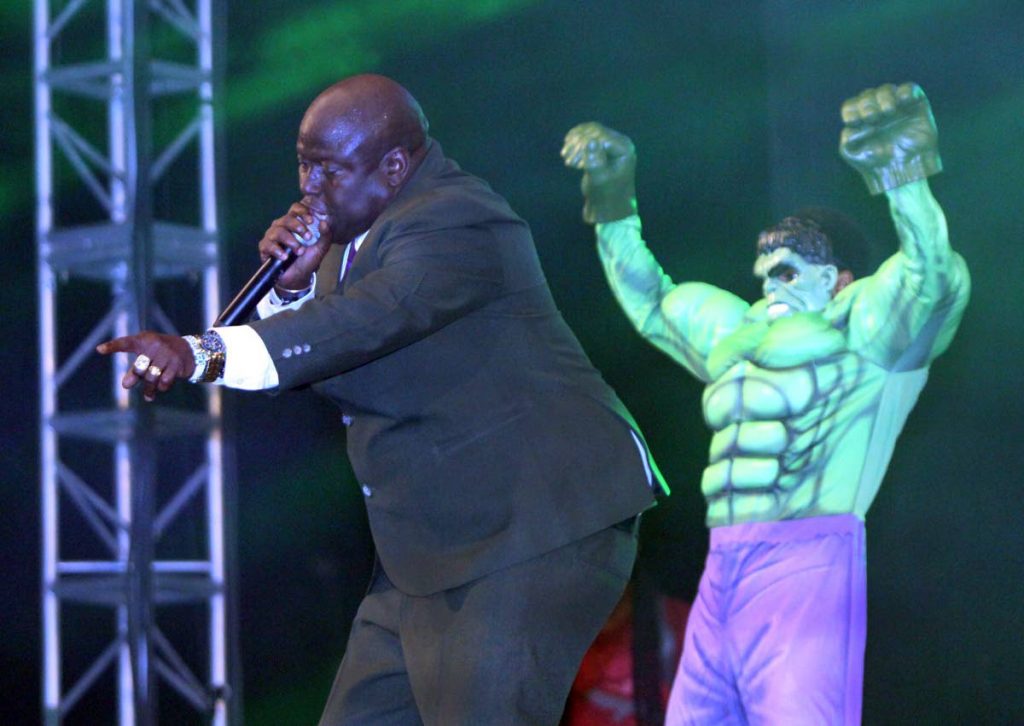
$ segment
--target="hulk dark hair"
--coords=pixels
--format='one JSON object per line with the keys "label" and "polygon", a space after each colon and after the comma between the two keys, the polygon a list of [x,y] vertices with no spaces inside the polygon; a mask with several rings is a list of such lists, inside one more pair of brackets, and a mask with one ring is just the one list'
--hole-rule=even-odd
{"label": "hulk dark hair", "polygon": [[[863,232],[847,215],[832,209],[821,207],[808,207],[799,210],[775,225],[764,230],[758,237],[757,250],[759,254],[769,253],[780,247],[787,247],[814,264],[833,264],[840,270],[848,270],[856,276],[861,274],[863,268],[862,259],[867,253],[867,240]],[[842,250],[842,255],[836,253],[836,248]]]}

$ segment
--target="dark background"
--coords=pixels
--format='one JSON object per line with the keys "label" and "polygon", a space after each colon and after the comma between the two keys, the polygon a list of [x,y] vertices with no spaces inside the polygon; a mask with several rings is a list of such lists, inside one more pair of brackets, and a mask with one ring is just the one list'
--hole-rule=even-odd
{"label": "dark background", "polygon": [[[321,87],[352,72],[375,71],[397,78],[420,100],[447,154],[487,180],[530,222],[555,297],[592,358],[637,417],[675,494],[644,525],[643,558],[667,593],[692,598],[706,547],[699,479],[709,439],[699,412],[700,385],[635,335],[606,288],[580,208],[577,176],[564,169],[557,154],[565,131],[580,121],[597,119],[632,136],[639,151],[638,190],[648,244],[674,279],[709,281],[754,298],[753,241],[758,230],[799,206],[825,203],[854,215],[873,239],[872,267],[896,248],[884,198],[870,198],[860,178],[838,158],[839,108],[845,97],[885,82],[916,81],[928,92],[938,124],[945,171],[931,183],[949,221],[950,239],[972,269],[973,297],[954,345],[938,362],[897,446],[886,480],[869,514],[869,627],[864,696],[865,723],[1024,723],[1024,529],[1021,512],[1021,276],[1023,272],[1024,4],[1013,0],[901,0],[889,2],[697,1],[413,0],[285,3],[278,0],[231,0],[226,7],[222,210],[230,289],[240,285],[256,265],[255,244],[268,223],[295,199],[294,133],[306,105]],[[336,412],[308,394],[227,394],[228,420],[239,464],[236,504],[240,643],[246,723],[312,723],[318,717],[372,558],[362,506],[346,460]],[[6,723],[36,723],[40,712],[38,429],[30,2],[3,4],[3,132],[0,136],[0,201],[9,250],[3,266],[3,485],[0,494],[3,577],[0,653],[0,710]],[[91,325],[109,299],[103,286],[71,283],[60,288],[62,330]],[[112,723],[110,703],[97,696],[72,713],[69,723]],[[187,214],[194,191],[161,189],[156,209]],[[195,290],[163,290],[172,311]],[[109,629],[107,612],[73,616]],[[62,402],[86,401],[94,392],[71,389]]]}

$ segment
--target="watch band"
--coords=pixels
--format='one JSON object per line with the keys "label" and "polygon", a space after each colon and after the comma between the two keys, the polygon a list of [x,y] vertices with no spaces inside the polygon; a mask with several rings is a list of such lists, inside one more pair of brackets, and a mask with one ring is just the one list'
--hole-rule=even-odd
{"label": "watch band", "polygon": [[190,335],[183,336],[184,340],[188,343],[192,351],[195,367],[188,381],[194,383],[208,383],[216,381],[223,376],[226,359],[226,347],[222,338],[216,331],[208,330],[200,336]]}
{"label": "watch band", "polygon": [[186,335],[182,337],[189,345],[192,351],[194,362],[194,370],[192,374],[189,378],[189,383],[197,383],[202,381],[208,367],[210,358],[208,351],[202,346],[200,338],[194,335]]}
{"label": "watch band", "polygon": [[311,277],[309,284],[304,288],[299,290],[295,290],[275,285],[273,289],[275,294],[282,304],[289,304],[295,302],[309,294],[313,287],[315,277]]}
{"label": "watch band", "polygon": [[297,291],[286,290],[282,288],[275,288],[274,291],[279,301],[283,304],[288,304],[296,302],[310,293],[311,287],[310,287],[303,290]]}
{"label": "watch band", "polygon": [[199,379],[205,383],[214,382],[223,376],[226,359],[226,347],[222,338],[217,332],[211,329],[205,332],[200,339],[200,344],[209,356],[209,361],[203,376]]}

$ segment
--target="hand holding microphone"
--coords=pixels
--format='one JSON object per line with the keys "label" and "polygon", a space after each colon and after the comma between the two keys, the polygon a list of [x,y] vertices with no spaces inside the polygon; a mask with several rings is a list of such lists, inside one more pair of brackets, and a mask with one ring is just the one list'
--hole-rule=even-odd
{"label": "hand holding microphone", "polygon": [[259,252],[262,263],[275,259],[288,263],[275,284],[288,289],[299,289],[307,286],[311,275],[319,266],[330,245],[330,235],[322,234],[327,231],[326,214],[315,209],[304,199],[293,204],[286,214],[272,222],[259,243]]}
{"label": "hand holding microphone", "polygon": [[332,241],[325,212],[313,208],[304,197],[302,201],[294,203],[286,214],[273,222],[259,243],[260,257],[264,264],[242,289],[214,322],[214,327],[240,324],[247,320],[257,304],[274,285],[287,290],[300,290],[308,288],[312,274],[318,269]]}
{"label": "hand holding microphone", "polygon": [[[318,269],[332,241],[326,213],[316,210],[305,199],[292,205],[287,214],[273,222],[260,242],[259,248],[263,265],[214,322],[214,327],[235,325],[246,322],[258,303],[276,282],[286,288],[299,289],[308,287],[312,273]],[[168,392],[177,379],[188,379],[193,382],[211,382],[224,373],[224,343],[216,333],[210,332],[200,337],[175,335],[145,331],[98,344],[97,351],[105,355],[122,352],[136,355],[133,364],[123,377],[122,386],[129,389],[141,384],[145,400],[153,401],[158,393]],[[220,353],[219,367],[214,370],[210,362],[213,356],[203,357],[204,351],[211,354]],[[207,334],[220,341],[220,350],[206,344]]]}

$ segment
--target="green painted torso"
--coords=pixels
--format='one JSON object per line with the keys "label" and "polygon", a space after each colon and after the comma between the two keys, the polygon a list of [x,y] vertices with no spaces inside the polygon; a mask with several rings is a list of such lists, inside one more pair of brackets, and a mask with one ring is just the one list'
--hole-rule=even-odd
{"label": "green painted torso", "polygon": [[636,216],[597,226],[598,250],[612,291],[639,333],[706,384],[703,400],[704,417],[713,432],[709,463],[701,482],[708,504],[708,526],[851,513],[863,518],[879,488],[900,432],[927,378],[929,363],[950,345],[969,297],[970,277],[962,258],[950,249],[944,217],[923,180],[887,192],[901,248],[873,274],[847,285],[819,312],[800,312],[770,322],[765,298],[751,305],[725,290],[700,282],[675,283],[661,268],[642,240],[640,219]]}
{"label": "green painted torso", "polygon": [[848,350],[845,334],[828,324],[821,315],[804,313],[770,323],[763,320],[744,324],[712,349],[708,370],[713,379],[702,395],[705,420],[714,433],[707,467],[702,477],[702,490],[708,502],[708,524],[712,526],[748,521],[762,521],[853,512],[858,498],[859,471],[869,444],[870,432],[888,373]]}

